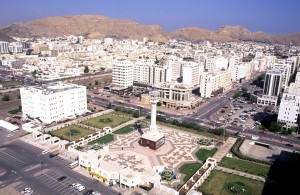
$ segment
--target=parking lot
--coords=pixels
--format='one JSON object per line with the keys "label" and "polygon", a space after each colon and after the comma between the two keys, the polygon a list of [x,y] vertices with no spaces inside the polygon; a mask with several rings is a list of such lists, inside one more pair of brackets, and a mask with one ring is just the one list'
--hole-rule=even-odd
{"label": "parking lot", "polygon": [[[43,155],[42,154],[43,149],[38,148],[21,141],[15,141],[0,148],[0,168],[1,166],[0,175],[0,188],[10,188],[20,193],[26,189],[29,189],[30,194],[39,194],[43,195],[58,194],[70,195],[77,194],[83,194],[89,190],[99,191],[103,194],[117,194],[115,191],[101,184],[96,180],[82,175],[69,168],[70,161],[59,156],[51,158],[48,157],[48,153]],[[79,182],[83,186],[81,192],[71,185]],[[64,176],[66,178],[59,179]]]}
{"label": "parking lot", "polygon": [[264,112],[265,107],[256,105],[257,104],[252,104],[249,102],[244,99],[246,98],[241,97],[230,101],[232,102],[228,105],[223,107],[215,116],[215,120],[219,121],[220,122],[230,124],[234,126],[238,126],[247,129],[253,129],[258,128],[260,124],[258,121],[254,121],[253,117],[258,113],[260,112]]}
{"label": "parking lot", "polygon": [[[68,176],[65,180],[61,181],[58,181],[58,177],[59,179],[62,175],[62,174],[51,170],[51,171],[48,170],[40,174],[34,178],[40,183],[42,183],[46,185],[50,188],[54,194],[72,195],[81,194],[82,194],[83,190],[82,192],[77,191],[75,188],[71,188],[72,183],[76,183],[77,181],[71,178],[68,178]],[[15,189],[16,190],[19,192],[20,192],[26,188],[29,187],[33,190],[33,194],[38,194],[34,187],[31,186],[25,182],[16,186]]]}

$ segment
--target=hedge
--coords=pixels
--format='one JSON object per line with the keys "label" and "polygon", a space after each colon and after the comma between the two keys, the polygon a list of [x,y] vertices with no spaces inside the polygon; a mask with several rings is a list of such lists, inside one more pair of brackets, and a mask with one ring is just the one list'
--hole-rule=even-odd
{"label": "hedge", "polygon": [[244,139],[238,138],[237,140],[231,149],[231,152],[236,156],[241,159],[251,161],[258,163],[266,164],[268,165],[272,165],[272,163],[270,162],[257,159],[246,156],[240,153],[239,149],[242,144],[244,141]]}

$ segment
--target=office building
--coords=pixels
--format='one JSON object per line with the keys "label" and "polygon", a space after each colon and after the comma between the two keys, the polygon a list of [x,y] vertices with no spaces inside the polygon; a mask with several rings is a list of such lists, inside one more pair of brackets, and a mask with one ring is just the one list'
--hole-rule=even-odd
{"label": "office building", "polygon": [[50,123],[58,121],[76,117],[76,115],[81,115],[87,112],[87,106],[86,87],[78,85],[66,83],[54,83],[49,85],[24,87],[20,88],[21,99],[23,116],[25,118],[32,118],[37,119],[45,123]]}
{"label": "office building", "polygon": [[275,70],[271,70],[266,73],[264,83],[263,93],[262,97],[259,97],[257,101],[258,104],[261,105],[271,105],[275,106],[277,105],[278,97],[282,88],[282,83],[283,75],[281,71]]}

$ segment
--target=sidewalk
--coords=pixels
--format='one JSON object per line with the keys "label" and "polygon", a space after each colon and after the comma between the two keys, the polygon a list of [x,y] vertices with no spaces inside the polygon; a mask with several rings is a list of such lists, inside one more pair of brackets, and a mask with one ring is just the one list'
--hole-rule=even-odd
{"label": "sidewalk", "polygon": [[127,121],[127,122],[113,128],[112,127],[112,132],[113,132],[128,125],[133,124],[139,120],[143,120],[146,118],[144,117],[138,117],[140,118],[135,118],[129,121]]}
{"label": "sidewalk", "polygon": [[217,160],[218,164],[222,159],[230,150],[232,146],[233,146],[236,141],[236,138],[230,137],[226,140],[226,141],[218,150],[214,155],[213,158],[214,158]]}
{"label": "sidewalk", "polygon": [[251,179],[253,179],[259,181],[266,182],[265,178],[258,176],[243,172],[227,168],[219,166],[218,166],[214,169],[218,170],[228,173],[230,173],[244,177]]}

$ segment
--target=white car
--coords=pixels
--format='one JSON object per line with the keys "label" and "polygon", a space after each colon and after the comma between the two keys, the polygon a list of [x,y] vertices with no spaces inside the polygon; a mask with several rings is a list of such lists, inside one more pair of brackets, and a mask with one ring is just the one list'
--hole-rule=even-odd
{"label": "white car", "polygon": [[8,138],[14,136],[12,134],[8,134],[7,136]]}
{"label": "white car", "polygon": [[254,135],[250,138],[253,140],[258,141],[259,140],[259,136],[254,136]]}
{"label": "white car", "polygon": [[32,191],[30,187],[28,187],[21,191],[21,194],[28,195],[32,194],[33,193],[33,189]]}
{"label": "white car", "polygon": [[78,186],[77,189],[79,192],[80,192],[84,190],[85,188],[86,187],[80,184],[79,188]]}
{"label": "white car", "polygon": [[42,155],[44,155],[50,152],[47,150],[43,150],[42,153]]}

